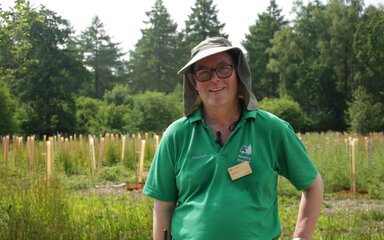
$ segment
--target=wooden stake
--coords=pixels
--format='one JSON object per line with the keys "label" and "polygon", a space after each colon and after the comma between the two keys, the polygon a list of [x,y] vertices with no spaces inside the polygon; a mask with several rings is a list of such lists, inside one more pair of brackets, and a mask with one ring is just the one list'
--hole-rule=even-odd
{"label": "wooden stake", "polygon": [[89,141],[90,151],[90,155],[91,171],[93,175],[96,169],[95,155],[94,142],[94,138],[91,136],[89,136]]}
{"label": "wooden stake", "polygon": [[83,144],[83,137],[81,133],[79,136],[80,147],[83,158],[84,159],[85,159],[84,157],[84,153],[83,149],[84,151]]}
{"label": "wooden stake", "polygon": [[8,160],[9,146],[9,138],[10,138],[8,134],[7,136],[3,137],[2,142],[3,140],[3,150],[4,158],[5,166],[9,165],[8,164]]}
{"label": "wooden stake", "polygon": [[355,149],[357,140],[358,139],[354,138],[350,140],[350,142],[351,150],[350,148],[351,154],[351,169],[350,167],[351,173],[351,189],[354,195],[355,193],[356,195],[356,160]]}
{"label": "wooden stake", "polygon": [[367,144],[368,160],[368,168],[370,172],[372,165],[372,139],[370,138],[368,138]]}
{"label": "wooden stake", "polygon": [[69,153],[69,140],[67,136],[64,140],[64,144],[63,142],[64,147],[64,151],[66,154]]}
{"label": "wooden stake", "polygon": [[22,149],[23,149],[23,137],[21,136],[22,137],[17,137],[17,143],[19,148]]}
{"label": "wooden stake", "polygon": [[142,139],[141,133],[138,133],[137,136],[138,142],[141,138]]}
{"label": "wooden stake", "polygon": [[125,154],[125,149],[126,135],[122,135],[122,141],[121,156],[121,162],[124,162]]}
{"label": "wooden stake", "polygon": [[142,183],[143,169],[145,153],[145,149],[146,141],[147,140],[143,139],[141,141],[141,146],[139,162],[138,173],[138,183]]}
{"label": "wooden stake", "polygon": [[52,173],[52,149],[51,142],[49,139],[46,143],[46,182],[48,186],[49,184],[51,179]]}
{"label": "wooden stake", "polygon": [[[136,151],[136,138],[135,134],[132,134],[132,139],[133,155],[133,161],[135,164],[136,167],[137,165],[137,161],[136,159],[138,151]],[[136,178],[138,177],[137,174],[138,171],[136,171]]]}
{"label": "wooden stake", "polygon": [[54,145],[55,141],[55,138],[52,136],[47,139],[51,142],[51,151],[53,157],[53,152],[55,149],[55,143]]}
{"label": "wooden stake", "polygon": [[99,150],[98,161],[97,170],[98,174],[100,174],[102,169],[103,154],[104,152],[104,144],[105,140],[104,137],[101,137],[99,145]]}
{"label": "wooden stake", "polygon": [[61,134],[57,134],[56,139],[57,137],[57,142],[59,147],[61,148],[61,145],[64,141],[64,136],[61,136]]}
{"label": "wooden stake", "polygon": [[154,136],[155,142],[155,151],[158,147],[159,143],[159,135],[155,134]]}
{"label": "wooden stake", "polygon": [[33,171],[34,167],[34,136],[32,135],[33,136],[29,136],[27,142],[28,140],[28,144],[29,152],[28,150],[29,160],[29,170],[32,171]]}

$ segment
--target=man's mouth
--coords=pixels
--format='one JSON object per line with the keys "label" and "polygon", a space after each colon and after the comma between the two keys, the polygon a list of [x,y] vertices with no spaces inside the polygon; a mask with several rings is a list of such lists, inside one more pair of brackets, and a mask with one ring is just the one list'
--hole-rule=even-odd
{"label": "man's mouth", "polygon": [[222,87],[220,88],[210,89],[209,92],[218,92],[224,89],[226,87]]}

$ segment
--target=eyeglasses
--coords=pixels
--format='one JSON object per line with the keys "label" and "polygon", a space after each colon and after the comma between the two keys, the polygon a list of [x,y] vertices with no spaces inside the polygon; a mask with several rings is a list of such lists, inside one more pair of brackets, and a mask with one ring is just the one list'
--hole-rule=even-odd
{"label": "eyeglasses", "polygon": [[203,82],[209,81],[212,77],[212,74],[214,70],[217,76],[217,77],[221,79],[230,77],[232,75],[233,69],[233,65],[220,65],[213,69],[208,69],[210,68],[196,70],[194,73],[195,76],[198,81]]}

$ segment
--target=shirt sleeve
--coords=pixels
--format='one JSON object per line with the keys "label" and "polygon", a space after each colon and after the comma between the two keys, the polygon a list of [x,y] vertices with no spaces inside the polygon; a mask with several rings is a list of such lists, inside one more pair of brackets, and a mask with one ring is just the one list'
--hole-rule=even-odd
{"label": "shirt sleeve", "polygon": [[291,126],[287,122],[285,127],[282,131],[281,137],[276,149],[279,169],[279,174],[283,176],[289,180],[293,184],[297,190],[302,190],[306,188],[313,182],[316,177],[318,173],[317,169],[312,161],[308,155],[304,145],[301,141],[297,136]]}
{"label": "shirt sleeve", "polygon": [[149,173],[144,186],[143,191],[144,194],[158,200],[170,202],[176,202],[177,198],[177,192],[175,173],[175,151],[172,136],[165,132],[160,143],[150,167]]}

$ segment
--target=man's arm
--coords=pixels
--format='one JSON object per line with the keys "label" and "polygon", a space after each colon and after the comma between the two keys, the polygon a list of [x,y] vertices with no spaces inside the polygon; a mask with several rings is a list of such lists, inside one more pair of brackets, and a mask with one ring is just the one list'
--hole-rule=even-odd
{"label": "man's arm", "polygon": [[314,232],[317,221],[319,217],[323,200],[323,196],[324,188],[323,181],[319,173],[310,186],[304,190],[303,189],[299,210],[298,217],[295,228],[294,237],[303,239],[308,240],[312,239],[313,232]]}
{"label": "man's arm", "polygon": [[153,239],[156,240],[164,240],[164,229],[167,230],[168,234],[167,239],[170,240],[170,233],[171,221],[173,212],[176,205],[174,202],[167,202],[156,200],[154,200],[153,221]]}

